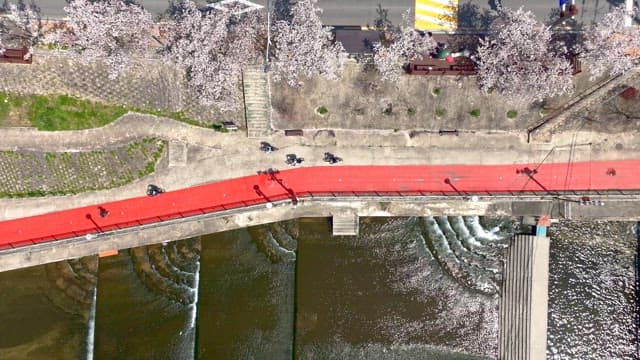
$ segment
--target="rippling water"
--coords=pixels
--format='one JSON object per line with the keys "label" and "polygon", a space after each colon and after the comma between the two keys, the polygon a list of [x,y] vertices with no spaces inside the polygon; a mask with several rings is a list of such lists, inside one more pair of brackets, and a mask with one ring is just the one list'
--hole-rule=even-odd
{"label": "rippling water", "polygon": [[[512,220],[469,217],[426,217],[422,218],[362,218],[359,237],[332,237],[327,219],[301,219],[123,251],[117,257],[103,258],[90,257],[0,274],[0,359],[50,359],[53,353],[63,358],[192,359],[286,359],[469,359],[497,357],[498,299],[502,275],[502,255],[517,226]],[[548,357],[552,359],[637,359],[638,314],[635,258],[638,250],[635,223],[561,222],[550,229],[551,240]]]}
{"label": "rippling water", "polygon": [[549,359],[638,359],[638,328],[636,323],[638,314],[636,293],[635,260],[637,253],[636,223],[614,222],[563,222],[551,228],[549,300],[549,327],[547,353]]}
{"label": "rippling water", "polygon": [[390,358],[415,358],[416,354],[433,358],[470,358],[474,356],[495,357],[497,350],[497,324],[498,298],[496,292],[500,269],[501,251],[508,235],[498,228],[493,231],[486,231],[477,223],[478,218],[450,218],[427,218],[361,219],[361,233],[357,238],[345,237],[331,237],[328,225],[319,222],[306,224],[299,240],[298,258],[296,354],[302,359],[343,358],[366,359],[375,351]]}
{"label": "rippling water", "polygon": [[200,249],[199,239],[189,239],[162,245],[154,245],[121,251],[119,255],[100,259],[96,310],[94,359],[111,359],[116,358],[139,359],[161,358],[168,359],[191,359],[194,352],[195,330],[191,321],[197,290],[196,283]]}

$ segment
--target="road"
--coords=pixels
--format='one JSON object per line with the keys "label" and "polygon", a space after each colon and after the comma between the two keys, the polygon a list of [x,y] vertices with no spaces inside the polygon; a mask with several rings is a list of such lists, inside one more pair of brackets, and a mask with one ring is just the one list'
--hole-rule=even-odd
{"label": "road", "polygon": [[[400,23],[402,13],[408,9],[413,9],[415,0],[319,0],[318,4],[324,11],[322,18],[327,25],[352,25],[363,26],[371,23],[376,16],[376,8],[380,2],[389,12],[389,19],[395,23]],[[589,24],[601,18],[604,13],[608,12],[612,5],[622,2],[619,0],[575,0],[580,12],[575,19],[584,24]],[[558,0],[502,0],[503,5],[512,8],[523,7],[534,12],[540,21],[548,18],[551,11],[557,10]],[[59,19],[65,16],[63,8],[66,4],[65,0],[35,0],[36,4],[41,7],[44,18]],[[160,14],[167,8],[168,0],[139,0],[145,7],[154,14]],[[459,0],[459,5],[466,3],[477,5],[480,10],[489,9],[493,0]],[[266,6],[267,0],[254,0],[255,3]]]}

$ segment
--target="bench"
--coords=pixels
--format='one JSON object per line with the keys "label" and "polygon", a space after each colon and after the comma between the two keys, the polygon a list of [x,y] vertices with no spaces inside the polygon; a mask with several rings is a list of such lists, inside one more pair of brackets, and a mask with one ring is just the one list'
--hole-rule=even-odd
{"label": "bench", "polygon": [[290,130],[285,130],[285,136],[303,136],[303,130],[301,129],[288,129]]}
{"label": "bench", "polygon": [[459,135],[459,131],[456,129],[440,129],[438,132],[440,136],[447,135],[453,135],[457,136]]}

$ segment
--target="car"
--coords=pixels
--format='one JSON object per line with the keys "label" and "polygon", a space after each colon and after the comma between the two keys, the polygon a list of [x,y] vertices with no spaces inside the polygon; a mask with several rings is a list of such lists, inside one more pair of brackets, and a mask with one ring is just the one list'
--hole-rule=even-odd
{"label": "car", "polygon": [[147,187],[147,191],[146,192],[148,196],[156,196],[164,192],[165,192],[165,190],[153,184],[149,184]]}
{"label": "car", "polygon": [[278,150],[277,148],[267,142],[261,142],[260,150],[265,153],[267,153],[267,154],[272,152]]}

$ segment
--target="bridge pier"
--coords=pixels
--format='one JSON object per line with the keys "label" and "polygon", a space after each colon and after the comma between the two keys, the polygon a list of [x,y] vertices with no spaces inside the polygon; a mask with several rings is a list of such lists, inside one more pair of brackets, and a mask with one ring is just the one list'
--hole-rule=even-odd
{"label": "bridge pier", "polygon": [[546,360],[547,326],[548,294],[549,250],[550,241],[548,237],[525,235],[516,235],[507,251],[503,273],[504,277],[500,302],[499,359],[504,360]]}

